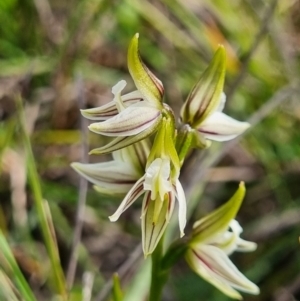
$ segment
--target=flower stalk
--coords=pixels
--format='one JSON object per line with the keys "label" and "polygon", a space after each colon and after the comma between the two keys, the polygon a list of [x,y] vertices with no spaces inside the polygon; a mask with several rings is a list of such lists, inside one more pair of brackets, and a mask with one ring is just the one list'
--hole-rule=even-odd
{"label": "flower stalk", "polygon": [[151,282],[149,296],[149,301],[157,301],[161,300],[164,286],[167,281],[169,274],[169,268],[168,270],[162,269],[163,248],[164,236],[160,239],[160,240],[155,250],[154,251],[151,256],[152,263],[151,276]]}

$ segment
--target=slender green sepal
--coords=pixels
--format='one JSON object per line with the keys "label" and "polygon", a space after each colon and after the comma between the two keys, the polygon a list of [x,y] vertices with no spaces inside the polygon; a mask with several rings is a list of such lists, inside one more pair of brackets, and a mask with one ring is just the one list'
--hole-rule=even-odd
{"label": "slender green sepal", "polygon": [[133,136],[121,137],[117,137],[115,138],[110,142],[102,147],[94,149],[89,152],[89,154],[93,154],[98,155],[103,154],[107,154],[112,152],[123,148],[133,144],[142,140],[148,137],[158,130],[157,129],[160,127],[159,121],[155,126],[149,128],[143,131],[138,134]]}
{"label": "slender green sepal", "polygon": [[241,182],[238,189],[228,202],[200,220],[194,224],[193,229],[192,237],[193,237],[190,241],[190,245],[198,244],[215,235],[220,232],[225,231],[228,227],[230,221],[234,219],[242,203],[246,191],[245,186],[243,182]]}
{"label": "slender green sepal", "polygon": [[156,107],[161,108],[162,106],[162,101],[164,90],[163,86],[160,80],[156,78],[153,74],[142,62],[139,54],[138,43],[139,34],[137,33],[132,39],[129,45],[128,52],[128,68],[138,90],[142,93],[146,100],[154,104]]}
{"label": "slender green sepal", "polygon": [[210,64],[201,77],[199,81],[195,86],[190,93],[181,110],[181,118],[184,123],[188,123],[194,128],[201,124],[219,105],[224,83],[226,62],[226,55],[224,47],[220,45],[215,54]]}
{"label": "slender green sepal", "polygon": [[180,170],[180,162],[175,146],[174,135],[175,137],[175,130],[174,121],[170,118],[169,117],[166,121],[165,132],[166,130],[165,137],[165,152],[168,156],[170,159],[172,165],[171,172],[171,177],[176,180],[179,176]]}
{"label": "slender green sepal", "polygon": [[174,116],[168,112],[164,111],[164,117],[162,118],[161,125],[155,137],[147,162],[147,169],[151,163],[157,158],[168,158],[171,163],[171,176],[173,179],[178,178],[180,170],[180,163],[178,155],[175,146],[175,123]]}
{"label": "slender green sepal", "polygon": [[[144,197],[142,211],[142,244],[145,257],[153,253],[161,238],[169,222],[173,212],[175,203],[175,199],[174,195],[170,193],[166,193],[164,198],[162,201],[158,195],[156,200],[151,200],[151,192],[146,192]],[[158,211],[157,217],[155,211],[157,203],[161,205],[161,209],[156,211]]]}

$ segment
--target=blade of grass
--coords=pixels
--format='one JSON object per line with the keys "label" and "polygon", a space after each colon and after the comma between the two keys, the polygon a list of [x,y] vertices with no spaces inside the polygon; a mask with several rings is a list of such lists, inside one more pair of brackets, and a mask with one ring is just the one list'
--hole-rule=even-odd
{"label": "blade of grass", "polygon": [[113,276],[113,288],[112,297],[113,301],[122,301],[123,299],[123,293],[121,288],[120,279],[117,273],[116,272]]}
{"label": "blade of grass", "polygon": [[5,299],[6,300],[15,301],[19,301],[20,299],[16,296],[17,290],[14,286],[13,284],[3,270],[0,269],[0,298],[6,298]]}
{"label": "blade of grass", "polygon": [[[28,301],[36,301],[36,299],[21,271],[7,242],[1,230],[0,233],[0,251],[1,249],[0,258],[0,263],[1,267],[9,276],[16,284],[23,299],[23,300]],[[1,280],[1,284],[3,285],[4,284]],[[11,300],[13,299],[8,299]]]}
{"label": "blade of grass", "polygon": [[34,197],[35,206],[41,228],[42,233],[43,237],[51,264],[52,271],[54,276],[57,293],[64,299],[62,300],[67,300],[67,295],[65,279],[61,265],[58,250],[56,246],[55,241],[52,235],[47,216],[48,216],[44,206],[44,200],[43,200],[39,176],[36,167],[34,157],[31,146],[30,139],[26,131],[25,124],[24,115],[22,106],[22,102],[20,97],[17,98],[18,114],[19,120],[27,158],[27,166],[29,183]]}
{"label": "blade of grass", "polygon": [[[189,49],[189,48],[193,50],[197,49],[198,45],[187,35],[179,28],[166,17],[161,11],[152,4],[144,0],[132,0],[127,2],[131,7],[137,11],[142,16],[155,28],[164,35],[166,39],[167,39],[175,46],[182,50],[185,49]],[[188,54],[193,57],[192,53]]]}
{"label": "blade of grass", "polygon": [[53,58],[44,56],[38,56],[34,57],[21,57],[4,60],[0,60],[0,76],[21,76],[28,73],[29,69],[32,75],[38,75],[49,72],[53,70],[53,66],[55,66],[55,61]]}
{"label": "blade of grass", "polygon": [[0,175],[2,171],[1,165],[3,154],[8,146],[10,145],[13,135],[15,127],[15,119],[11,118],[13,119],[11,119],[4,123],[3,129],[0,130],[1,137],[0,142]]}

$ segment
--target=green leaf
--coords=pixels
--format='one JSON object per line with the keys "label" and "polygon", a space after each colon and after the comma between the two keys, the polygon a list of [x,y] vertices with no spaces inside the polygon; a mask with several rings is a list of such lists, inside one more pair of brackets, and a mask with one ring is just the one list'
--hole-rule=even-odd
{"label": "green leaf", "polygon": [[17,294],[18,290],[17,289],[3,270],[0,269],[0,300],[19,301],[19,299],[16,294]]}
{"label": "green leaf", "polygon": [[52,215],[48,209],[48,204],[43,198],[39,175],[38,174],[31,145],[29,136],[26,130],[25,123],[25,118],[22,106],[21,98],[19,97],[17,100],[18,115],[20,122],[20,126],[22,130],[22,137],[26,153],[27,163],[28,176],[29,184],[33,194],[34,203],[44,240],[49,258],[50,258],[52,270],[55,281],[57,293],[60,295],[63,300],[67,300],[67,295],[66,284],[64,275],[62,267],[60,261],[59,255],[56,243],[54,236],[54,232],[50,217]]}
{"label": "green leaf", "polygon": [[115,301],[122,301],[123,299],[123,293],[121,288],[120,281],[119,277],[117,273],[114,273],[113,278],[113,285],[112,300]]}
{"label": "green leaf", "polygon": [[[25,301],[35,301],[36,299],[32,291],[22,273],[16,261],[8,243],[5,238],[1,230],[0,231],[0,248],[1,252],[0,261],[0,266],[5,272],[9,277],[9,279],[12,279],[14,283],[15,282],[18,289],[22,297]],[[4,284],[1,280],[1,284],[3,285]]]}

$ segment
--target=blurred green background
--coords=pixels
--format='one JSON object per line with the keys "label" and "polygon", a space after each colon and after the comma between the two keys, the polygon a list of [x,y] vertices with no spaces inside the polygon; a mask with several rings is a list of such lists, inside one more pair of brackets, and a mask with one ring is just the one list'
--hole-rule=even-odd
{"label": "blurred green background", "polygon": [[[83,160],[82,149],[79,106],[80,99],[87,108],[101,105],[112,99],[111,88],[120,78],[127,81],[127,92],[135,88],[127,70],[126,56],[128,43],[136,32],[140,32],[140,53],[145,63],[163,82],[165,89],[165,99],[178,115],[181,105],[207,65],[218,45],[223,43],[227,52],[227,73],[225,87],[227,98],[226,113],[239,120],[248,120],[254,125],[241,139],[225,144],[215,143],[209,152],[191,153],[180,176],[191,202],[191,222],[228,200],[241,180],[246,182],[247,196],[237,218],[245,230],[244,238],[258,242],[258,250],[250,254],[233,254],[233,260],[239,269],[261,288],[260,296],[245,296],[244,300],[283,301],[300,300],[300,105],[300,2],[295,0],[273,1],[243,0],[123,0],[0,0],[0,225],[27,280],[40,300],[52,300],[52,288],[49,264],[37,221],[31,190],[27,184],[25,155],[16,118],[15,98],[21,94],[24,104],[24,112],[43,191],[43,196],[49,203],[55,228],[63,268],[67,270],[77,207],[79,178],[70,167],[70,162]],[[115,271],[119,270],[123,289],[128,291],[130,301],[144,300],[147,264],[143,264],[138,245],[140,240],[140,204],[136,204],[115,223],[109,223],[107,216],[113,213],[120,200],[99,195],[89,186],[75,285],[72,291],[75,297],[82,286],[82,275],[94,275],[93,300],[107,300],[98,293],[103,289],[109,289],[107,282]],[[164,300],[182,301],[199,300],[228,300],[224,296],[189,270],[183,260],[174,269],[165,291]],[[100,136],[88,134],[89,150],[106,142]],[[108,160],[105,156],[91,156],[90,162]],[[134,279],[133,284],[127,289],[128,284]]]}

